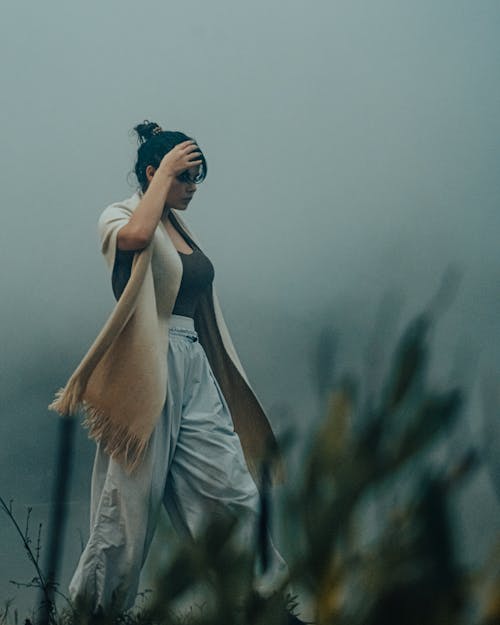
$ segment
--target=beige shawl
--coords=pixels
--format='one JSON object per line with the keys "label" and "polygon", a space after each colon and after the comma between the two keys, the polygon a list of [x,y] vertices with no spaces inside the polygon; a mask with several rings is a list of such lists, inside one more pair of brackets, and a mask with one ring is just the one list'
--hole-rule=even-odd
{"label": "beige shawl", "polygon": [[[63,416],[76,415],[80,408],[84,413],[84,424],[89,430],[89,437],[104,444],[105,451],[131,473],[141,460],[165,402],[168,383],[167,359],[169,322],[181,281],[183,268],[181,259],[161,220],[150,244],[134,254],[130,279],[105,324],[65,386],[57,391],[49,408]],[[271,426],[242,366],[225,323],[213,283],[199,301],[194,318],[195,328],[230,410],[235,429],[240,438],[249,470],[258,484],[260,462],[269,449],[276,455],[272,476],[274,482],[283,482],[284,467]],[[98,223],[101,248],[111,272],[114,268],[117,233],[129,220],[142,195],[140,190],[127,199],[110,205],[101,214]],[[171,209],[180,225],[200,248],[200,242],[185,224],[178,211]]]}

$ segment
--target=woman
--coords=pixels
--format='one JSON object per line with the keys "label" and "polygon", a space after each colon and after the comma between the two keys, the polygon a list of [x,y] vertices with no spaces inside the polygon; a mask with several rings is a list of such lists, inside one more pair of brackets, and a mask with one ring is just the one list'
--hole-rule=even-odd
{"label": "woman", "polygon": [[[222,316],[214,286],[214,267],[181,217],[207,173],[207,162],[196,142],[180,132],[163,131],[157,124],[146,121],[135,128],[140,142],[135,172],[141,188],[129,199],[107,206],[98,220],[103,253],[111,270],[112,286],[117,303],[110,318],[64,389],[60,389],[50,407],[62,414],[74,414],[83,407],[91,436],[97,441],[91,492],[90,536],[69,586],[70,596],[75,603],[86,601],[95,613],[128,609],[134,604],[140,575],[152,539],[162,503],[165,507],[176,530],[189,539],[198,537],[209,514],[226,511],[238,515],[241,540],[251,542],[259,503],[256,484],[259,462],[268,447],[276,443],[265,415],[243,369]],[[287,574],[287,566],[270,539],[270,565],[259,581],[261,593],[271,591]]]}

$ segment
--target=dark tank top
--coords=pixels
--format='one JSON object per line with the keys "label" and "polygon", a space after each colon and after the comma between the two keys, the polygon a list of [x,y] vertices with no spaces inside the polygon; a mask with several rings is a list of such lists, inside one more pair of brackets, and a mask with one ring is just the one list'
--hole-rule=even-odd
{"label": "dark tank top", "polygon": [[[172,313],[193,318],[198,301],[205,289],[211,288],[215,273],[213,265],[210,260],[183,230],[171,212],[169,212],[169,220],[189,246],[193,249],[192,253],[185,253],[178,251],[183,267],[182,279]],[[134,251],[117,250],[112,277],[112,285],[114,296],[118,300],[126,285],[130,276]]]}
{"label": "dark tank top", "polygon": [[210,288],[214,278],[214,267],[210,260],[182,229],[170,211],[169,218],[171,222],[184,239],[193,250],[193,252],[188,254],[178,251],[180,257],[183,265],[183,272],[181,282],[172,314],[176,314],[186,316],[193,318],[199,298],[206,289]]}

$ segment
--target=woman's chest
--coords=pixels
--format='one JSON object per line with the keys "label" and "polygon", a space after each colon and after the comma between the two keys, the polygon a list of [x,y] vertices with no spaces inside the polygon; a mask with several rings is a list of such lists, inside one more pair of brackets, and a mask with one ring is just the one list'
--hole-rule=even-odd
{"label": "woman's chest", "polygon": [[192,254],[193,250],[185,239],[172,224],[169,219],[165,225],[165,230],[177,251],[183,254]]}

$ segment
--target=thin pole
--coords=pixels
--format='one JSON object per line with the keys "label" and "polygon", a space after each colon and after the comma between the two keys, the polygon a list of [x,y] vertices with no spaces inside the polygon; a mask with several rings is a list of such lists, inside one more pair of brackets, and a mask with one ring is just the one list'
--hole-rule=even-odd
{"label": "thin pole", "polygon": [[48,547],[45,570],[46,587],[42,593],[41,601],[42,607],[42,617],[39,625],[48,625],[53,622],[55,609],[54,596],[55,587],[60,560],[64,536],[65,523],[67,514],[67,494],[69,490],[73,455],[72,450],[73,446],[75,423],[76,419],[72,417],[64,417],[59,420],[58,435],[58,453],[55,478],[53,485],[49,531]]}

